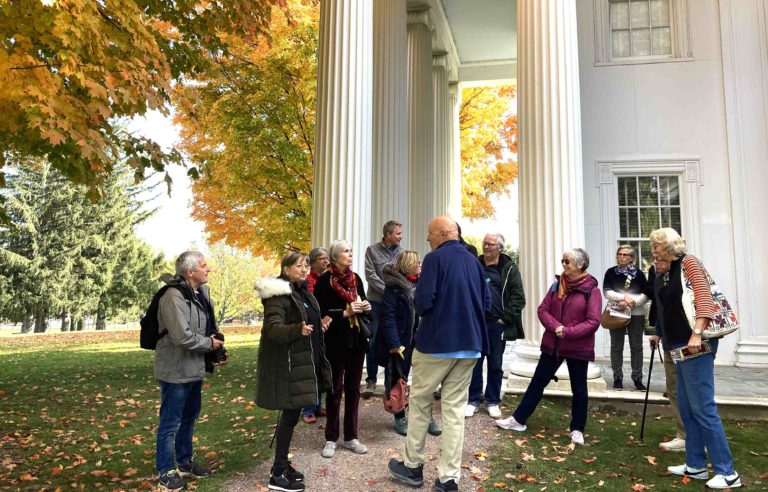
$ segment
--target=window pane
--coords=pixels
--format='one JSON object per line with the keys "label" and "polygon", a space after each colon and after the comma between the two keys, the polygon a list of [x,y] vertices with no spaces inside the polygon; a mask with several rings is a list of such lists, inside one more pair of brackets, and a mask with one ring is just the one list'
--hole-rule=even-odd
{"label": "window pane", "polygon": [[629,29],[629,5],[626,1],[622,3],[610,3],[610,23],[611,29]]}
{"label": "window pane", "polygon": [[624,236],[634,238],[639,237],[639,227],[637,209],[631,207],[626,215],[627,217],[627,234]]}
{"label": "window pane", "polygon": [[649,4],[647,0],[633,0],[630,4],[630,18],[631,28],[648,28],[650,24],[649,9]]}
{"label": "window pane", "polygon": [[630,56],[630,34],[628,30],[612,31],[612,57],[617,58]]}
{"label": "window pane", "polygon": [[669,11],[670,7],[669,0],[651,0],[650,4],[651,26],[670,26],[670,21]]}
{"label": "window pane", "polygon": [[660,203],[662,206],[669,205],[680,205],[679,196],[679,186],[677,177],[669,176],[659,176],[659,183]]}
{"label": "window pane", "polygon": [[628,206],[637,204],[637,196],[636,177],[618,177],[619,201],[619,206]]}
{"label": "window pane", "polygon": [[650,177],[638,177],[639,191],[640,205],[651,206],[658,206],[658,179],[655,175]]}
{"label": "window pane", "polygon": [[652,48],[653,55],[667,55],[671,54],[671,32],[669,27],[663,27],[661,28],[656,28],[652,29],[652,42],[653,50]]}
{"label": "window pane", "polygon": [[651,54],[650,37],[650,30],[647,28],[643,29],[631,30],[631,50],[632,56],[648,56]]}
{"label": "window pane", "polygon": [[654,230],[659,228],[660,223],[659,212],[659,208],[640,208],[640,214],[641,226],[640,237],[646,237]]}
{"label": "window pane", "polygon": [[639,246],[637,249],[637,258],[636,265],[642,270],[646,273],[652,264],[652,253],[650,243],[648,240],[639,242]]}
{"label": "window pane", "polygon": [[681,216],[681,212],[679,207],[677,208],[672,208],[670,211],[671,218],[668,226],[673,228],[680,233],[682,233]]}

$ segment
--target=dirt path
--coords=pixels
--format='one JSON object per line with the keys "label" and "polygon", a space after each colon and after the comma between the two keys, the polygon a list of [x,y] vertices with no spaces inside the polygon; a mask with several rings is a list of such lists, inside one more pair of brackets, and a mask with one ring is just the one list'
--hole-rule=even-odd
{"label": "dirt path", "polygon": [[[324,419],[319,419],[317,424],[306,424],[302,421],[297,425],[291,446],[292,460],[297,469],[306,475],[306,491],[326,492],[371,491],[396,491],[415,490],[391,480],[386,466],[390,458],[402,459],[405,438],[394,433],[392,416],[384,412],[380,396],[375,396],[367,401],[361,400],[359,420],[360,441],[368,446],[369,452],[364,455],[357,455],[339,446],[333,459],[322,458],[320,452],[324,445]],[[471,480],[472,476],[488,476],[490,462],[480,460],[475,456],[476,452],[487,451],[501,434],[482,407],[476,416],[466,420],[462,478],[459,485],[462,491],[475,490],[482,482]],[[229,481],[225,489],[232,492],[266,490],[272,458],[258,467]],[[440,437],[427,436],[427,462],[424,469],[425,486],[422,490],[431,490],[436,476],[436,469],[440,451]],[[434,414],[440,422],[440,405],[437,401],[434,406]],[[502,406],[505,417],[510,410]]]}

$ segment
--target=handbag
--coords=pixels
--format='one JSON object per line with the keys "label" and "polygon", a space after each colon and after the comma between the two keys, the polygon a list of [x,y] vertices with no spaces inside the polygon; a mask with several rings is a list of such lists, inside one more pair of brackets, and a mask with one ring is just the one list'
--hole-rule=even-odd
{"label": "handbag", "polygon": [[[702,339],[708,339],[721,338],[738,330],[740,325],[735,313],[729,302],[710,274],[697,258],[693,257],[699,264],[706,277],[714,305],[714,313],[712,321],[701,334]],[[686,316],[691,327],[694,327],[696,315],[695,299],[692,286],[687,277],[683,263],[681,270],[683,285],[683,305]]]}
{"label": "handbag", "polygon": [[372,321],[370,315],[365,313],[356,314],[355,317],[362,333],[363,333],[367,340],[370,340],[372,337],[371,323]]}
{"label": "handbag", "polygon": [[[631,310],[628,309],[622,310],[618,307],[618,303],[612,301],[607,303],[606,307],[602,313],[600,325],[609,330],[622,329],[629,325],[631,318]],[[633,278],[633,277],[627,274],[624,289],[626,293]]]}
{"label": "handbag", "polygon": [[390,387],[385,389],[383,397],[383,403],[385,411],[392,414],[397,414],[403,412],[408,405],[408,388],[403,373],[402,366],[403,360],[400,354],[391,354],[387,366],[387,370],[390,376]]}

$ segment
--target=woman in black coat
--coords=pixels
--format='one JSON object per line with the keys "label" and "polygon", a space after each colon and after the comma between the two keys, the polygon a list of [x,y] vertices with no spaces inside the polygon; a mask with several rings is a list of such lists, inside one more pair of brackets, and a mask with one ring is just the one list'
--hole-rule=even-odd
{"label": "woman in black coat", "polygon": [[[394,264],[385,266],[382,273],[385,288],[381,303],[381,314],[376,346],[378,351],[376,355],[378,361],[387,361],[385,376],[385,389],[389,390],[392,383],[390,379],[390,366],[393,357],[402,358],[398,368],[403,378],[407,381],[411,366],[411,359],[414,346],[414,338],[418,325],[419,319],[415,312],[414,303],[415,286],[421,271],[421,266],[418,253],[414,251],[403,251],[397,257]],[[394,415],[394,428],[397,434],[407,435],[407,422],[406,411]],[[432,418],[427,431],[432,435],[440,435],[442,431]]]}
{"label": "woman in black coat", "polygon": [[296,252],[286,254],[281,263],[281,275],[277,278],[265,278],[258,281],[256,287],[264,307],[264,321],[258,355],[256,403],[263,408],[281,411],[275,435],[275,458],[269,482],[269,489],[288,491],[304,491],[304,476],[293,468],[288,459],[288,452],[294,429],[299,419],[302,407],[317,404],[317,394],[330,388],[331,368],[325,355],[323,335],[331,319],[322,319],[319,305],[306,286],[306,278],[309,272],[306,255]]}
{"label": "woman in black coat", "polygon": [[322,316],[329,316],[332,320],[325,337],[325,345],[332,372],[332,390],[327,394],[326,405],[327,421],[325,431],[326,443],[321,455],[329,459],[335,455],[336,443],[340,435],[340,409],[342,390],[344,394],[345,405],[344,426],[344,439],[342,446],[358,454],[367,453],[368,448],[358,440],[358,411],[364,358],[369,346],[363,327],[362,317],[370,313],[372,307],[366,299],[362,279],[351,270],[352,260],[352,248],[348,241],[338,240],[331,243],[329,247],[329,254],[331,262],[329,270],[320,276],[314,288],[314,294],[321,308]]}

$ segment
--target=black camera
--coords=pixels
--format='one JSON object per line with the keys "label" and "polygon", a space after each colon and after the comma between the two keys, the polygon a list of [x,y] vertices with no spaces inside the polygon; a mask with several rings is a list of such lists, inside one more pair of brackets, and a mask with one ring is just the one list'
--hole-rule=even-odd
{"label": "black camera", "polygon": [[[227,352],[223,346],[221,346],[211,353],[211,362],[215,364],[221,363],[226,361],[228,357]],[[221,332],[217,332],[212,335],[213,338],[224,342],[224,336]]]}

